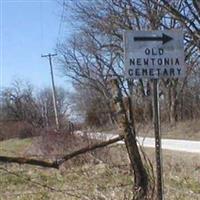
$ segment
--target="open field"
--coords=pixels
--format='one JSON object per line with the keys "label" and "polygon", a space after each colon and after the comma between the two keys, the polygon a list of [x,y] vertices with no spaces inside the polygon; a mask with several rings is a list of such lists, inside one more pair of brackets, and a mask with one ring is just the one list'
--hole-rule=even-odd
{"label": "open field", "polygon": [[[121,145],[113,145],[109,148],[114,149],[108,153],[113,152],[109,160],[112,160],[112,164],[107,162],[89,163],[74,166],[65,164],[60,170],[48,169],[28,165],[6,164],[1,164],[0,167],[0,200],[9,200],[18,199],[22,200],[29,199],[37,200],[42,199],[62,200],[66,199],[73,200],[84,199],[97,200],[117,200],[130,199],[131,195],[132,182],[132,178],[128,168],[128,163],[126,157],[125,148]],[[165,151],[163,156],[164,168],[165,195],[166,199],[175,200],[187,200],[191,199],[196,200],[200,199],[200,158],[199,154],[189,154],[167,151]],[[17,155],[21,155],[31,144],[31,139],[12,139],[0,143],[0,155],[14,155],[14,150]],[[145,151],[154,165],[154,151],[151,149],[145,149]],[[103,161],[103,157],[99,159]]]}

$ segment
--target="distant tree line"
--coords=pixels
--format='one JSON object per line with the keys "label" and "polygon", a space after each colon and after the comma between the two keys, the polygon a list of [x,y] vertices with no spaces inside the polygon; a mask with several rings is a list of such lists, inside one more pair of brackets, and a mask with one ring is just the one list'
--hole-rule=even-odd
{"label": "distant tree line", "polygon": [[[0,100],[1,106],[0,114],[1,118],[0,121],[2,130],[3,132],[3,127],[10,127],[10,128],[16,124],[16,123],[23,127],[21,128],[28,129],[31,133],[31,129],[38,128],[55,128],[55,118],[53,106],[52,92],[52,88],[46,88],[40,89],[36,91],[33,86],[29,82],[14,80],[10,87],[3,88],[1,92]],[[68,126],[69,117],[68,113],[68,109],[69,105],[67,99],[68,93],[61,87],[56,88],[57,96],[57,107],[59,120],[61,124],[61,128],[64,128]]]}

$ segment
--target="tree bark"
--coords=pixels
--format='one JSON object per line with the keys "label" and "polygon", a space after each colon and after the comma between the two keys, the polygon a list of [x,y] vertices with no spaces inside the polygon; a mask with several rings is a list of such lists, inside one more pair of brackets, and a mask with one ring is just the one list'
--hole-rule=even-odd
{"label": "tree bark", "polygon": [[177,121],[177,111],[178,101],[176,97],[176,90],[173,86],[171,87],[170,87],[168,92],[169,104],[169,120],[171,124],[175,124]]}
{"label": "tree bark", "polygon": [[123,101],[123,96],[118,82],[115,78],[114,80],[111,80],[111,86],[114,100],[116,107],[117,116],[117,120],[119,125],[119,128],[122,129],[123,134],[125,143],[129,157],[131,166],[132,170],[133,168],[134,176],[134,182],[135,186],[133,191],[134,195],[133,200],[142,200],[146,198],[147,198],[148,190],[148,176],[146,170],[142,161],[136,139],[136,135],[134,127],[133,116],[133,115],[130,103],[131,103],[131,99],[129,96],[129,117],[127,114]]}

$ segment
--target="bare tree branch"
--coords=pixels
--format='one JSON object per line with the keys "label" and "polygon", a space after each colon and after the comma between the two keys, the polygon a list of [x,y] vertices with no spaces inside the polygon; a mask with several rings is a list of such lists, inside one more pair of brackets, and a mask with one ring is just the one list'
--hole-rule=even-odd
{"label": "bare tree branch", "polygon": [[69,160],[77,156],[85,153],[91,151],[95,150],[95,149],[104,147],[117,142],[121,140],[123,140],[123,136],[119,136],[111,140],[110,138],[110,140],[88,146],[73,152],[69,154],[65,155],[60,159],[58,159],[52,162],[50,162],[42,160],[33,159],[22,157],[16,157],[0,156],[0,162],[10,163],[27,164],[39,166],[59,169],[60,165],[61,165],[68,160]]}

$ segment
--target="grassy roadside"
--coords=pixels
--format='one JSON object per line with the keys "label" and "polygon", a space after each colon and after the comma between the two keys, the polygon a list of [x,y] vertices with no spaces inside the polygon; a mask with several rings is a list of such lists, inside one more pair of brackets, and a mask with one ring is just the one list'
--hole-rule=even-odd
{"label": "grassy roadside", "polygon": [[[165,187],[165,199],[180,200],[187,200],[191,199],[198,200],[200,199],[200,158],[199,154],[185,153],[181,152],[164,150],[162,158],[163,162],[164,183]],[[149,148],[145,148],[145,151],[151,160],[154,166],[155,166],[155,162],[154,149]]]}
{"label": "grassy roadside", "polygon": [[5,140],[0,142],[0,155],[11,156],[13,156],[22,154],[22,152],[32,144],[33,138],[28,138],[24,139],[12,138],[14,139]]}
{"label": "grassy roadside", "polygon": [[[132,186],[132,177],[128,169],[128,164],[124,160],[121,166],[102,163],[96,164],[90,163],[82,165],[67,167],[67,165],[59,170],[41,168],[28,165],[7,164],[0,164],[0,200],[11,200],[15,199],[24,200],[28,199],[39,200],[39,199],[44,200],[48,199],[57,200],[76,200],[80,199],[101,200],[121,200],[130,199]],[[172,200],[187,200],[191,199],[196,200],[200,200],[200,158],[198,154],[190,154],[168,151],[163,151],[165,193],[165,198]],[[20,153],[31,144],[31,139],[19,140],[21,139],[12,139],[0,143],[0,155],[14,151]],[[146,147],[145,151],[154,165],[154,150]],[[118,144],[112,152],[116,153],[119,151],[125,154],[125,149]]]}

